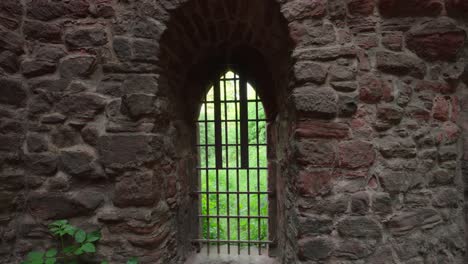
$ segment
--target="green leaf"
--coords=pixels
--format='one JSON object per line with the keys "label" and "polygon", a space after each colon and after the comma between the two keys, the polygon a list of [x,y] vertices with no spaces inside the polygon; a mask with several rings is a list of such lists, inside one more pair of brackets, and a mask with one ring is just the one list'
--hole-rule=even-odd
{"label": "green leaf", "polygon": [[75,236],[75,241],[79,243],[83,243],[84,242],[86,238],[86,233],[82,230],[80,229],[75,233],[74,238]]}
{"label": "green leaf", "polygon": [[68,254],[69,254],[73,253],[76,249],[76,247],[74,246],[68,246],[62,249],[63,253]]}
{"label": "green leaf", "polygon": [[98,241],[101,237],[101,235],[100,231],[96,231],[89,233],[87,236],[86,241],[89,242],[93,242]]}
{"label": "green leaf", "polygon": [[69,235],[72,236],[75,234],[76,230],[76,228],[72,226],[65,226],[63,232],[64,230],[64,233]]}
{"label": "green leaf", "polygon": [[84,251],[80,248],[82,247],[78,248],[73,252],[73,254],[78,256],[84,254]]}
{"label": "green leaf", "polygon": [[44,252],[37,251],[33,251],[29,253],[28,252],[27,259],[30,260],[38,260],[40,259],[41,261],[44,256]]}
{"label": "green leaf", "polygon": [[138,264],[139,263],[137,258],[135,257],[133,257],[129,259],[126,264]]}
{"label": "green leaf", "polygon": [[48,225],[51,226],[60,227],[64,225],[68,224],[68,220],[59,220],[55,221]]}
{"label": "green leaf", "polygon": [[81,248],[84,252],[91,253],[92,253],[96,252],[96,248],[95,248],[94,244],[90,243],[86,243],[82,245]]}
{"label": "green leaf", "polygon": [[56,262],[56,258],[47,258],[45,262],[45,264],[55,264]]}
{"label": "green leaf", "polygon": [[49,258],[55,257],[56,256],[58,252],[57,249],[51,248],[53,249],[49,249],[46,253],[45,256]]}
{"label": "green leaf", "polygon": [[108,262],[107,261],[103,261],[99,264],[108,264]]}

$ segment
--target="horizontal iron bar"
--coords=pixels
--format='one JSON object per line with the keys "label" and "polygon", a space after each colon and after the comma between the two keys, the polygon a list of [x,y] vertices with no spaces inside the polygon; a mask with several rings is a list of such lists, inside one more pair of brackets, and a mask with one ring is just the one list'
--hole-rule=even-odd
{"label": "horizontal iron bar", "polygon": [[269,168],[265,167],[251,167],[247,168],[233,167],[224,167],[220,168],[212,167],[197,167],[197,170],[231,170],[262,170],[266,170]]}
{"label": "horizontal iron bar", "polygon": [[254,244],[270,244],[274,242],[268,240],[264,241],[256,240],[225,240],[207,239],[194,239],[191,241],[195,242],[210,243],[235,243]]}
{"label": "horizontal iron bar", "polygon": [[[265,119],[247,119],[248,122],[266,122],[269,120]],[[197,123],[201,124],[208,123],[212,123],[216,121],[212,119],[209,120],[198,120]],[[241,120],[229,119],[224,119],[219,122],[226,122],[233,123],[238,122]]]}
{"label": "horizontal iron bar", "polygon": [[269,191],[265,192],[251,191],[253,192],[245,191],[232,191],[228,192],[224,191],[220,191],[216,192],[216,191],[211,192],[201,191],[196,191],[192,193],[195,194],[247,194],[258,195],[273,194],[273,192]]}
{"label": "horizontal iron bar", "polygon": [[270,217],[266,216],[243,216],[225,215],[221,215],[217,216],[213,215],[198,215],[199,218],[222,218],[243,219],[267,219]]}
{"label": "horizontal iron bar", "polygon": [[[214,144],[198,144],[195,146],[204,147],[212,147],[217,145]],[[267,146],[267,144],[259,143],[260,144],[250,143],[249,142],[248,146]],[[241,146],[241,144],[229,143],[227,144],[221,144],[221,146]]]}
{"label": "horizontal iron bar", "polygon": [[[221,99],[220,102],[223,103],[238,103],[241,101],[239,100],[234,100],[230,99],[226,100]],[[256,102],[261,103],[261,100],[252,99],[248,99],[247,102],[256,103]],[[215,103],[215,101],[214,101],[208,100],[210,101],[202,101],[202,103]]]}

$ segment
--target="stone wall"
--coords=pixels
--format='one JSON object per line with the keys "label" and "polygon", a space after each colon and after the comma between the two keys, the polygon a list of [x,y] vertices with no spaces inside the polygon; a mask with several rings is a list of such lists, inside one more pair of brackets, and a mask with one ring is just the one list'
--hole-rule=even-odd
{"label": "stone wall", "polygon": [[103,228],[98,256],[120,264],[129,256],[138,256],[142,263],[181,263],[197,248],[188,241],[197,235],[196,200],[190,194],[197,186],[195,169],[197,158],[195,146],[197,108],[211,78],[223,70],[219,65],[227,63],[249,76],[264,101],[269,119],[269,181],[272,192],[270,213],[275,216],[270,233],[279,263],[464,263],[466,245],[465,186],[468,181],[468,122],[468,40],[468,2],[460,0],[151,0],[1,0],[0,5],[0,263],[17,263],[29,250],[47,247],[52,242],[45,234],[48,222],[65,217],[85,229]]}

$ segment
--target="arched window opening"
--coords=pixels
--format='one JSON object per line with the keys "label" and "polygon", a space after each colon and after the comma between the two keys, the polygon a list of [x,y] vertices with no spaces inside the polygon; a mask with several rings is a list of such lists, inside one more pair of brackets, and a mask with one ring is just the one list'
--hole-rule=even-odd
{"label": "arched window opening", "polygon": [[232,71],[228,71],[214,82],[205,96],[200,109],[198,120],[198,144],[199,164],[198,168],[199,186],[199,221],[200,227],[199,238],[194,239],[205,247],[208,254],[212,252],[234,254],[265,254],[269,245],[268,229],[269,221],[268,188],[266,116],[262,102],[254,89],[241,74],[237,74]]}

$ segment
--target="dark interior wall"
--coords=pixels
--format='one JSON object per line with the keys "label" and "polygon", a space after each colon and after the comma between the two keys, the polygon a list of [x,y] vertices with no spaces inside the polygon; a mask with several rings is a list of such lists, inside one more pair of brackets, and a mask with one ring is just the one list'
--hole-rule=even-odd
{"label": "dark interior wall", "polygon": [[256,85],[266,104],[270,120],[270,182],[275,192],[277,259],[279,263],[462,263],[465,252],[466,163],[467,25],[468,5],[462,0],[293,0],[289,1],[151,0],[85,0],[63,1],[41,0],[2,0],[0,4],[0,263],[15,263],[31,250],[47,247],[52,242],[44,236],[48,222],[65,217],[85,229],[103,228],[98,256],[121,264],[129,256],[138,256],[143,263],[180,263],[193,249],[188,237],[197,233],[196,224],[189,220],[194,213],[194,200],[188,195],[198,182],[192,177],[196,163],[194,118],[209,77],[223,64],[232,64],[246,72]]}

